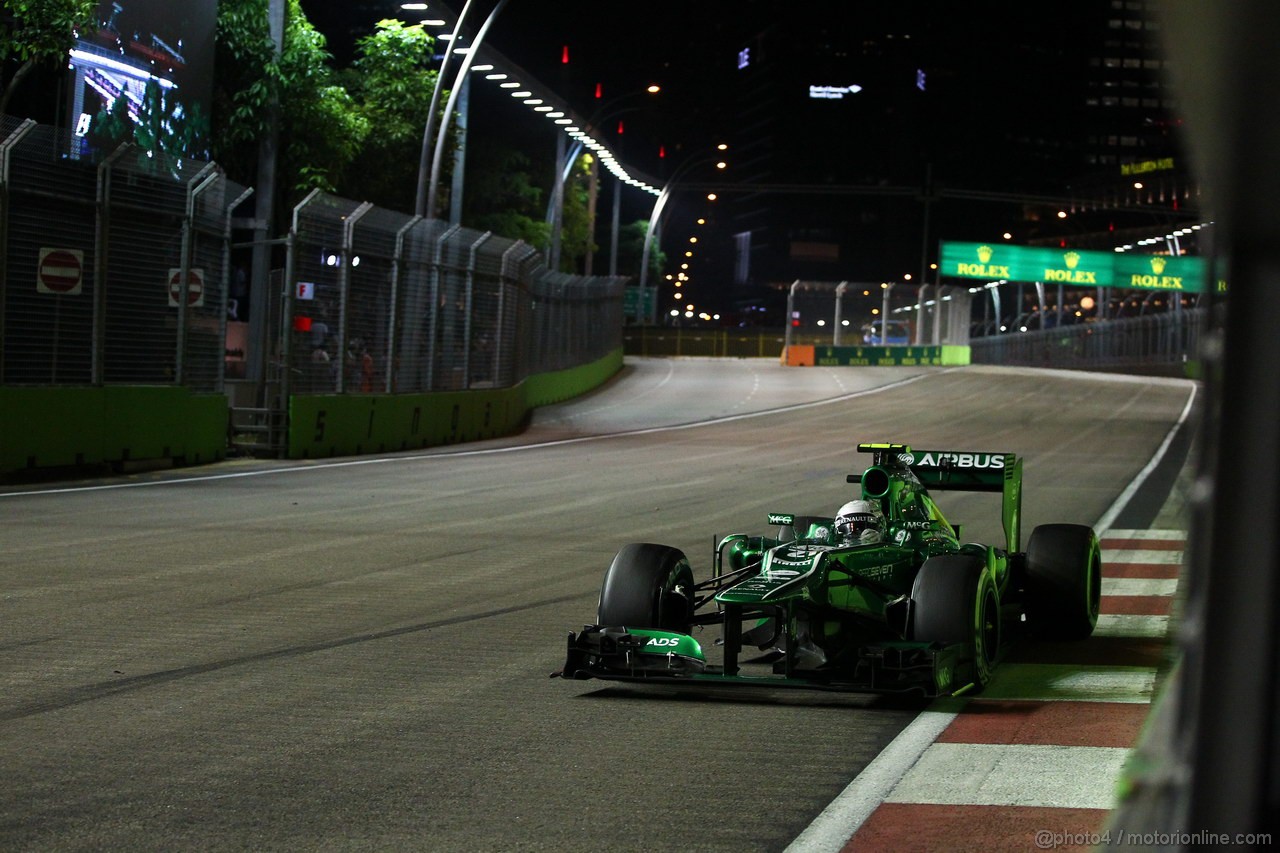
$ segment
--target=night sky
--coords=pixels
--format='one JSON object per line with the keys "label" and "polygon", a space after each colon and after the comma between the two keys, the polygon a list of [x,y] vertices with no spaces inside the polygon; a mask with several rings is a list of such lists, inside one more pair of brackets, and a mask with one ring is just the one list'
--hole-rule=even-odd
{"label": "night sky", "polygon": [[[507,0],[485,42],[570,102],[581,115],[589,115],[598,103],[594,99],[596,85],[601,84],[604,101],[657,83],[663,87],[663,107],[623,118],[626,132],[646,139],[648,154],[656,156],[658,144],[672,149],[672,155],[690,139],[703,140],[711,131],[699,122],[719,95],[715,82],[732,73],[736,46],[744,30],[765,25],[784,4],[754,0],[679,0],[657,0],[645,3]],[[325,35],[339,65],[350,60],[352,29],[371,28],[379,17],[397,17],[409,23],[432,12],[399,12],[399,2],[337,3],[332,0],[303,0],[302,7],[313,24]],[[495,4],[492,0],[475,0],[467,17],[478,28]],[[445,4],[456,13],[463,9],[463,0]],[[560,61],[567,46],[570,61],[566,66]],[[813,3],[813,8],[847,4]],[[649,162],[640,168],[654,169],[660,164]]]}
{"label": "night sky", "polygon": [[[1050,52],[1062,49],[1083,17],[1076,13],[1095,2],[980,0],[959,4],[930,0],[900,0],[890,3],[819,0],[790,3],[773,0],[650,0],[644,3],[573,0],[508,0],[490,31],[486,42],[568,100],[581,115],[589,115],[598,103],[592,99],[597,83],[602,86],[605,100],[657,83],[663,87],[660,107],[627,116],[628,156],[640,170],[659,176],[663,165],[654,160],[661,145],[674,161],[691,146],[700,146],[735,128],[725,125],[724,108],[734,98],[736,52],[755,34],[767,28],[811,21],[856,36],[879,36],[898,24],[924,38],[963,70],[973,98],[988,110],[1009,108],[1007,92],[1027,92],[1031,76],[1042,78],[1043,95],[1038,104],[1022,103],[1024,111],[1051,109],[1061,74],[1070,74],[1070,68],[1010,61],[1009,45],[1021,39]],[[350,58],[352,30],[370,29],[380,16],[412,21],[433,13],[400,11],[398,1],[335,2],[331,0],[302,0],[307,16],[326,36],[339,64]],[[495,4],[495,0],[474,0],[468,19],[477,29]],[[935,130],[958,144],[963,142],[955,127]],[[457,14],[466,0],[453,0],[445,5]],[[566,46],[571,62],[560,64]]]}

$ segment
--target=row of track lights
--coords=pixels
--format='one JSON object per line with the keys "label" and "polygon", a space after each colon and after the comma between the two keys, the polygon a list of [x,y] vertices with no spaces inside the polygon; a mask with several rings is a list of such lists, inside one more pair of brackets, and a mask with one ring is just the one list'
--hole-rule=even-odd
{"label": "row of track lights", "polygon": [[662,191],[650,181],[633,177],[608,147],[583,129],[585,122],[572,114],[566,105],[547,103],[555,98],[549,95],[536,97],[531,87],[509,79],[510,75],[497,69],[492,63],[472,67],[473,72],[487,72],[484,79],[497,82],[500,88],[517,90],[510,92],[511,97],[519,100],[535,112],[551,120],[571,138],[578,141],[597,156],[603,166],[620,181],[656,196]]}
{"label": "row of track lights", "polygon": [[1121,253],[1135,248],[1139,246],[1157,245],[1164,244],[1179,237],[1190,235],[1214,225],[1214,221],[1208,221],[1174,230],[1162,237],[1152,237],[1141,240],[1136,243],[1114,248],[1116,252]]}
{"label": "row of track lights", "polygon": [[[483,73],[486,80],[493,82],[535,113],[551,120],[571,138],[579,142],[596,156],[604,167],[620,181],[655,196],[662,192],[653,179],[631,173],[608,147],[585,130],[587,123],[579,117],[561,100],[488,46],[482,46],[480,55],[486,60],[471,67],[471,73]],[[452,26],[454,22],[434,18],[420,21],[425,26]],[[401,4],[403,11],[425,11],[429,4],[417,3]],[[470,53],[470,47],[451,47],[452,52],[460,56]],[[445,33],[436,37],[443,41],[449,41],[451,34]]]}

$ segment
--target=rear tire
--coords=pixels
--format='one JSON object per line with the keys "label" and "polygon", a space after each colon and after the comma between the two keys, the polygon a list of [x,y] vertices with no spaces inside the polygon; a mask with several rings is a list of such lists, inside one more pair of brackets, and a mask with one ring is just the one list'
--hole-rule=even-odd
{"label": "rear tire", "polygon": [[1039,636],[1052,640],[1076,640],[1088,638],[1095,627],[1099,611],[1102,569],[1099,543],[1094,531],[1089,526],[1068,524],[1037,525],[1030,536],[1026,553],[1027,580],[1025,610],[1029,627]]}
{"label": "rear tire", "polygon": [[968,643],[973,651],[971,677],[976,693],[989,682],[1000,648],[1001,628],[999,597],[994,580],[981,559],[960,555],[940,555],[926,560],[915,578],[912,591],[912,639],[919,642]]}
{"label": "rear tire", "polygon": [[693,575],[687,559],[680,550],[668,546],[646,543],[633,543],[625,546],[618,552],[605,575],[597,613],[597,625],[657,629],[689,634],[693,606]]}

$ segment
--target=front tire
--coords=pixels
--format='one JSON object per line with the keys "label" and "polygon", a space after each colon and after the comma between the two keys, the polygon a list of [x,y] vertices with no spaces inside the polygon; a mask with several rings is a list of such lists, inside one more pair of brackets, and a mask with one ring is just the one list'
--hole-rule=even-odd
{"label": "front tire", "polygon": [[645,543],[633,543],[625,546],[618,552],[604,577],[597,614],[597,625],[656,629],[689,634],[693,606],[693,575],[687,559],[680,550],[668,546]]}
{"label": "front tire", "polygon": [[959,555],[939,555],[926,560],[915,578],[912,593],[912,639],[919,642],[966,643],[972,650],[971,679],[976,693],[989,682],[1000,649],[1001,629],[999,597],[993,578],[981,559]]}
{"label": "front tire", "polygon": [[1072,524],[1039,525],[1032,531],[1026,551],[1026,596],[1025,609],[1029,627],[1043,638],[1053,640],[1079,640],[1091,636],[1099,614],[1102,570],[1099,541],[1091,527]]}

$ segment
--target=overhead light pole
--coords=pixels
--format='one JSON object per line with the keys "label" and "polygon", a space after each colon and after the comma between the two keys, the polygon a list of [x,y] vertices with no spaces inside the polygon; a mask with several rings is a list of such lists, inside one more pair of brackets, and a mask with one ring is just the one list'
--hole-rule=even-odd
{"label": "overhead light pole", "polygon": [[[445,85],[451,57],[454,52],[454,45],[460,34],[472,1],[466,0],[445,49],[425,123],[421,148],[415,204],[415,214],[420,217],[427,217],[427,187],[428,169],[431,153],[431,141],[435,119],[439,106],[440,95]],[[403,4],[401,8],[410,9],[418,9],[423,4]]]}
{"label": "overhead light pole", "polygon": [[445,108],[433,153],[431,171],[429,179],[426,206],[428,217],[433,216],[435,210],[439,175],[451,116],[461,89],[461,83],[466,77],[481,45],[493,23],[506,4],[507,0],[499,0],[488,16],[465,55],[455,83],[450,92],[450,96]]}
{"label": "overhead light pole", "polygon": [[[643,243],[639,281],[640,295],[642,299],[647,285],[650,255],[655,238],[660,230],[660,224],[667,202],[680,179],[695,167],[717,160],[717,155],[709,155],[686,162],[676,169],[659,194],[655,202]],[[717,168],[723,170],[728,165],[722,160],[717,162]]]}
{"label": "overhead light pole", "polygon": [[[415,209],[422,218],[433,218],[436,213],[436,199],[446,139],[463,86],[471,71],[490,71],[485,76],[538,113],[553,121],[558,128],[574,142],[574,154],[557,157],[557,171],[562,180],[567,179],[568,164],[575,159],[580,146],[590,149],[600,163],[617,177],[620,182],[657,196],[657,181],[625,167],[608,148],[592,137],[590,123],[578,119],[564,101],[537,82],[495,50],[482,46],[489,29],[507,1],[499,0],[469,46],[457,47],[472,0],[467,0],[462,14],[455,19],[448,9],[440,7],[440,20],[423,21],[433,26],[451,26],[453,31],[449,48],[444,54],[424,129],[420,160]],[[456,53],[464,57],[462,70],[455,74],[451,69],[451,56]],[[442,111],[439,106],[440,95],[447,87],[450,91],[449,101]],[[408,11],[421,10],[423,3],[405,3],[400,7]],[[461,185],[455,180],[455,198],[461,195]],[[485,59],[479,62],[475,59],[483,49]],[[557,214],[549,211],[549,220]],[[436,131],[437,115],[440,126]]]}
{"label": "overhead light pole", "polygon": [[[249,341],[249,356],[246,363],[246,378],[256,383],[262,404],[267,406],[267,354],[270,347],[269,338],[273,333],[268,324],[268,317],[274,296],[270,288],[271,249],[269,243],[274,223],[280,113],[278,86],[271,84],[266,115],[268,128],[259,141],[257,189],[250,276]],[[286,20],[286,3],[282,0],[268,0],[268,27],[273,57],[278,59],[282,51]]]}
{"label": "overhead light pole", "polygon": [[[622,102],[646,95],[657,95],[662,89],[656,84],[651,84],[642,92],[630,92],[606,101],[594,111],[591,117],[584,122],[584,128],[591,134],[599,133],[598,126],[624,115],[644,109],[638,106],[615,109]],[[617,251],[620,222],[620,206],[622,179],[615,175],[612,202],[612,215],[610,229],[610,253],[609,276],[617,276]],[[599,175],[598,162],[593,162],[590,178],[591,184],[590,192],[591,206],[589,213],[589,234],[595,236],[595,202]],[[592,245],[594,240],[589,240],[585,262],[585,273],[590,275],[592,271],[593,256]],[[575,152],[581,148],[580,141],[575,148]]]}

